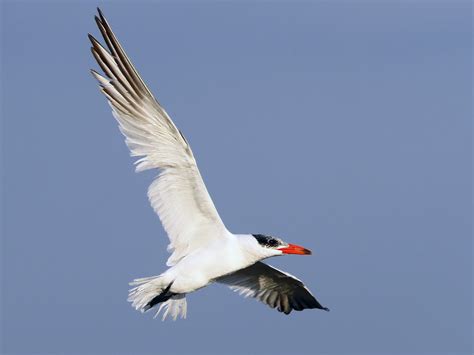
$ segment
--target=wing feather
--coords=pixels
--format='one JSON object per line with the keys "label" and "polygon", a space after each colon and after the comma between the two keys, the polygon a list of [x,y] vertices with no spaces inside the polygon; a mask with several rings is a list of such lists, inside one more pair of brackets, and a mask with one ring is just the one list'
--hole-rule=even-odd
{"label": "wing feather", "polygon": [[108,100],[132,156],[140,157],[135,163],[137,172],[152,169],[159,169],[160,173],[148,189],[148,197],[153,208],[158,215],[170,239],[168,250],[172,252],[167,264],[172,266],[191,251],[224,235],[227,231],[209,195],[198,168],[190,146],[184,136],[177,128],[171,119],[149,90],[129,59],[102,13],[99,9],[99,15],[95,20],[108,49],[104,48],[93,36],[89,35],[92,45],[91,52],[105,75],[92,70],[92,74],[98,82],[101,90]]}
{"label": "wing feather", "polygon": [[328,311],[329,309],[322,306],[305,286],[302,282],[295,277],[261,262],[258,262],[248,267],[240,270],[234,273],[219,278],[215,281],[228,285],[232,289],[245,297],[249,296],[257,299],[273,308],[277,308],[278,311],[288,314],[293,310],[297,311],[314,308],[321,309]]}

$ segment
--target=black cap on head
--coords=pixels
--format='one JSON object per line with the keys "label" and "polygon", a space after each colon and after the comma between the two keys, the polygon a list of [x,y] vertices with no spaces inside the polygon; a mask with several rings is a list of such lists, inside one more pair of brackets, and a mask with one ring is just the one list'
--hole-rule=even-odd
{"label": "black cap on head", "polygon": [[277,238],[260,234],[252,234],[256,239],[261,246],[271,248],[276,248],[283,245],[284,243],[280,240]]}

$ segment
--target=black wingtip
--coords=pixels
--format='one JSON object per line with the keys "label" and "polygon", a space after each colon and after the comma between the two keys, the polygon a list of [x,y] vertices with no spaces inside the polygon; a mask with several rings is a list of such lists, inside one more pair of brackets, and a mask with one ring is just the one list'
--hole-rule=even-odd
{"label": "black wingtip", "polygon": [[92,34],[88,33],[88,37],[89,39],[92,43],[97,42],[97,41]]}
{"label": "black wingtip", "polygon": [[321,308],[321,309],[327,312],[331,311],[330,310],[328,307],[325,307]]}
{"label": "black wingtip", "polygon": [[98,78],[96,77],[101,75],[95,70],[93,69],[90,69],[90,73],[92,74],[94,78]]}
{"label": "black wingtip", "polygon": [[103,13],[99,7],[97,7],[97,10],[101,20],[104,22],[105,22],[105,18],[103,14]]}

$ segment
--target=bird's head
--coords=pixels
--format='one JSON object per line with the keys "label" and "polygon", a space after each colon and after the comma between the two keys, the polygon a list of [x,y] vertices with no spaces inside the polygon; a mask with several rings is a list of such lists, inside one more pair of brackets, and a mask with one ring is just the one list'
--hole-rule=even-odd
{"label": "bird's head", "polygon": [[294,244],[290,244],[285,242],[280,239],[275,237],[258,234],[251,234],[257,241],[259,246],[264,249],[265,253],[269,256],[276,256],[286,254],[309,255],[311,254],[311,251],[303,247]]}

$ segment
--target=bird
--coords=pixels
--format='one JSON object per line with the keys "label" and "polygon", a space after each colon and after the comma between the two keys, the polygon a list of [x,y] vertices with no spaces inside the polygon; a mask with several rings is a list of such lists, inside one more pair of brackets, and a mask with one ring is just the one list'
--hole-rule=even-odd
{"label": "bird", "polygon": [[155,317],[162,313],[163,321],[169,316],[173,319],[186,318],[187,312],[186,296],[212,283],[224,284],[245,297],[252,297],[285,314],[306,309],[330,310],[319,303],[302,281],[261,261],[268,258],[287,254],[310,255],[311,251],[295,244],[291,244],[271,235],[255,234],[233,234],[224,225],[203,181],[189,142],[145,84],[117,39],[102,11],[97,7],[96,23],[105,42],[106,48],[92,35],[88,34],[91,44],[91,53],[104,74],[91,69],[92,76],[98,81],[100,90],[106,97],[132,156],[139,158],[135,163],[137,172],[154,169],[159,173],[148,189],[148,198],[170,240],[168,250],[171,254],[166,263],[168,268],[159,275],[135,279],[130,284],[128,300],[136,310],[143,312],[158,308]]}

